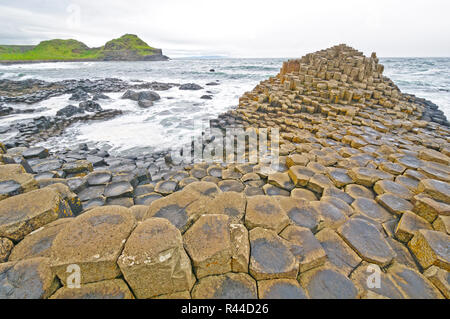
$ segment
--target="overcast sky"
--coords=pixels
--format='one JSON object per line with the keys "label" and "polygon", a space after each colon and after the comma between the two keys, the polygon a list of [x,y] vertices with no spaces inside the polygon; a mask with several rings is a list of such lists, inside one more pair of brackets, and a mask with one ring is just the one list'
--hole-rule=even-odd
{"label": "overcast sky", "polygon": [[367,54],[376,51],[379,56],[389,57],[398,56],[450,56],[450,0],[261,0],[257,1],[245,0],[158,0],[71,0],[0,0],[0,44],[36,44],[43,40],[55,38],[74,38],[92,46],[101,46],[108,40],[116,38],[125,33],[134,33],[152,46],[162,48],[164,53],[172,57],[198,55],[225,55],[235,57],[295,57],[340,43],[346,43]]}

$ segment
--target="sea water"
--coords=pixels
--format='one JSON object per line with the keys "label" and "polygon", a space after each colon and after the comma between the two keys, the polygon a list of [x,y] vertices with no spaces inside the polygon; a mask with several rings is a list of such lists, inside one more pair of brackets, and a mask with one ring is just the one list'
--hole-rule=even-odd
{"label": "sea water", "polygon": [[[239,97],[245,92],[251,90],[261,81],[278,73],[285,58],[275,59],[230,59],[226,58],[214,59],[189,59],[185,58],[161,62],[78,62],[0,65],[0,79],[24,80],[32,78],[53,81],[69,79],[99,79],[111,77],[137,83],[141,81],[156,81],[170,83],[195,83],[201,85],[204,89],[196,91],[185,91],[174,87],[166,91],[158,91],[161,97],[152,107],[145,109],[139,107],[135,101],[120,99],[124,92],[106,93],[112,99],[99,101],[103,109],[120,109],[124,114],[109,120],[73,124],[60,136],[49,139],[40,144],[53,149],[69,148],[80,143],[87,143],[91,146],[102,147],[113,153],[123,153],[150,152],[165,149],[169,146],[178,147],[189,141],[193,135],[199,134],[198,127],[196,132],[192,123],[204,122],[226,111],[237,107]],[[402,92],[414,94],[432,101],[450,118],[450,58],[382,58],[380,62],[385,65],[385,75],[389,77],[398,85]],[[45,100],[32,106],[22,105],[10,105],[15,108],[33,108],[37,110],[33,113],[12,115],[0,118],[0,127],[12,122],[40,116],[54,116],[58,110],[75,102],[69,100],[70,95],[63,95]],[[201,99],[202,95],[212,95],[212,100]],[[218,82],[217,86],[206,86],[210,82]]]}

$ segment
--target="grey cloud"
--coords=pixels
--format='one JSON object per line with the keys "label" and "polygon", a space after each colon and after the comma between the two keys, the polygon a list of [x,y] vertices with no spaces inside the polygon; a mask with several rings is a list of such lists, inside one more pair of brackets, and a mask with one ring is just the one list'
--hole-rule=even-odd
{"label": "grey cloud", "polygon": [[[126,33],[135,33],[152,45],[177,55],[195,53],[203,55],[228,53],[233,56],[260,57],[264,56],[275,57],[298,56],[339,43],[346,43],[366,53],[377,51],[380,56],[450,56],[450,43],[444,39],[450,38],[450,20],[446,16],[450,9],[450,2],[446,0],[411,0],[407,2],[398,0],[347,0],[343,1],[327,0],[306,1],[272,0],[247,1],[237,0],[220,1],[192,0],[167,0],[163,1],[145,0],[124,1],[114,0],[26,0],[18,1],[0,0],[0,43],[11,44],[34,44],[50,38],[75,38],[91,46],[98,46],[110,39]],[[73,19],[79,9],[79,20]]]}

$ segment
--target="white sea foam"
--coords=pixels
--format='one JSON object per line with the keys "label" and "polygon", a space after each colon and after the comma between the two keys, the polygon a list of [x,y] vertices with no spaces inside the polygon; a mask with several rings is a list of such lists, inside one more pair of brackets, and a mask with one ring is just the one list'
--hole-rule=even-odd
{"label": "white sea foam", "polygon": [[[178,59],[164,62],[82,62],[12,65],[8,66],[0,65],[0,76],[17,79],[36,78],[51,81],[67,79],[97,79],[111,77],[132,81],[136,80],[181,83],[194,82],[205,88],[198,91],[183,91],[175,87],[167,91],[158,91],[161,97],[152,107],[145,109],[140,108],[135,101],[119,99],[124,92],[106,93],[112,100],[99,100],[103,109],[121,109],[125,114],[106,121],[95,121],[88,123],[77,123],[69,127],[62,137],[53,138],[43,144],[51,148],[62,147],[70,147],[81,142],[111,147],[113,152],[121,152],[136,148],[163,149],[169,146],[180,146],[189,141],[192,134],[197,133],[192,131],[193,120],[216,118],[219,114],[237,106],[239,97],[246,91],[250,90],[261,81],[278,73],[284,59],[218,59],[214,60],[194,59]],[[393,79],[403,92],[412,93],[437,103],[450,119],[450,58],[432,59],[391,59],[380,59],[385,65],[385,75]],[[15,120],[22,121],[40,116],[54,116],[58,110],[69,104],[78,104],[69,100],[70,94],[52,98],[33,105],[14,105],[15,108],[35,108],[37,112],[30,114],[21,114],[0,118],[0,126]],[[204,94],[212,94],[213,100],[199,99]],[[216,81],[221,84],[217,86],[207,86],[206,83]],[[208,72],[213,68],[217,72]]]}

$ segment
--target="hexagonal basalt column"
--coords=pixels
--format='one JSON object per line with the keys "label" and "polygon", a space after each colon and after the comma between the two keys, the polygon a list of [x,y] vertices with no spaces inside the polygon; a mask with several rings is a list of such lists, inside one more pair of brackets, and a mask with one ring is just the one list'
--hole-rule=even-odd
{"label": "hexagonal basalt column", "polygon": [[121,254],[117,262],[123,274],[125,279],[130,286],[137,298],[149,298],[160,295],[184,291],[190,291],[195,281],[195,278],[192,272],[190,261],[183,247],[181,232],[165,218],[149,218],[138,225],[129,237]]}

